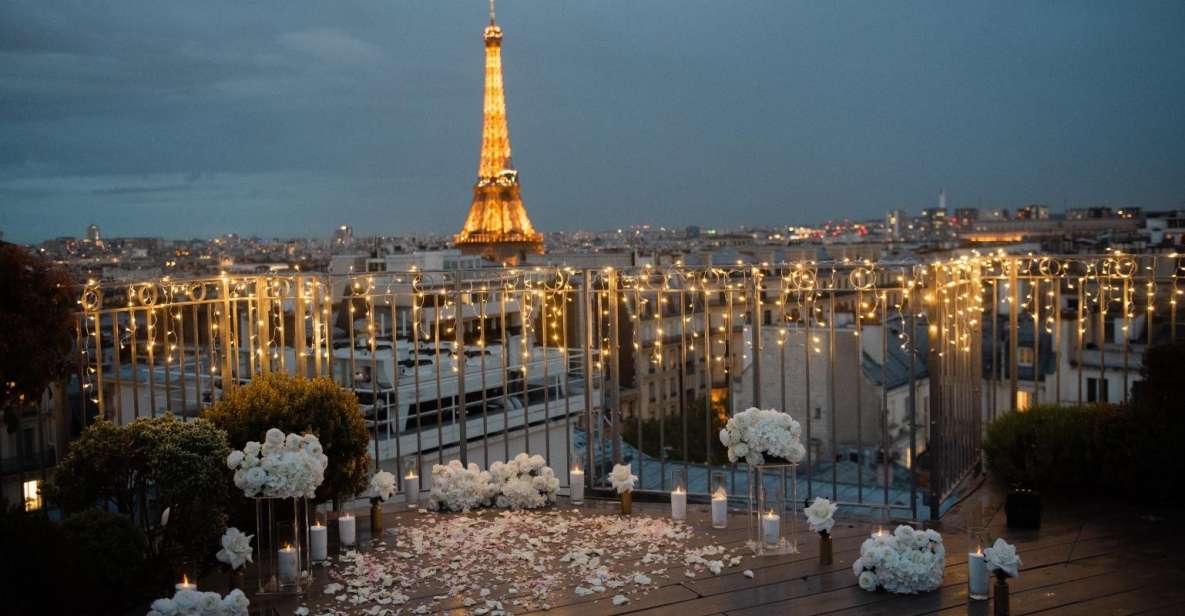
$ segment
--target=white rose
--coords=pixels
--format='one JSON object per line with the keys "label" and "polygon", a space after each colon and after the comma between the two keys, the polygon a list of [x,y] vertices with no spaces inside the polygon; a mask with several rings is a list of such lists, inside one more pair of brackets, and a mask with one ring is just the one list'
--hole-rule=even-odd
{"label": "white rose", "polygon": [[989,570],[996,571],[1003,571],[1008,577],[1014,577],[1018,575],[1019,567],[1022,563],[1019,557],[1015,546],[1007,543],[1001,538],[997,538],[993,546],[984,550],[984,554]]}
{"label": "white rose", "polygon": [[860,588],[866,591],[875,591],[878,585],[877,576],[869,571],[864,571],[858,576],[858,581]]}
{"label": "white rose", "polygon": [[817,496],[813,503],[808,507],[804,509],[810,527],[812,531],[821,533],[830,531],[833,527],[835,523],[833,517],[837,509],[837,505],[825,498]]}
{"label": "white rose", "polygon": [[151,609],[162,616],[174,616],[177,612],[177,607],[174,601],[168,598],[161,598],[163,599],[158,599],[151,604]]}
{"label": "white rose", "polygon": [[244,455],[242,451],[234,450],[228,454],[226,461],[228,468],[232,469],[237,469],[244,459]]}

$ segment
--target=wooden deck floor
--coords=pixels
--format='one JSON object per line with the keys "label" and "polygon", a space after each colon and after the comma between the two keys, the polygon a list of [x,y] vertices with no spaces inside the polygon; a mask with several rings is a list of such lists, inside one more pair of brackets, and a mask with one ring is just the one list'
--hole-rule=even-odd
{"label": "wooden deck floor", "polygon": [[[1021,576],[1011,581],[1013,614],[1185,614],[1185,560],[1177,556],[1185,551],[1185,531],[1182,512],[1152,512],[1113,504],[1079,502],[1070,507],[1047,503],[1042,530],[1022,532],[1005,529],[1001,494],[986,485],[947,514],[940,527],[947,549],[947,565],[943,586],[934,592],[912,597],[860,591],[850,566],[870,528],[867,522],[840,521],[834,532],[834,564],[824,568],[817,562],[817,537],[804,529],[800,533],[801,554],[760,558],[746,557],[740,565],[725,569],[719,576],[701,575],[689,580],[678,567],[655,579],[656,589],[623,606],[613,606],[610,593],[579,597],[569,587],[551,594],[547,615],[634,614],[677,616],[821,614],[991,614],[991,601],[968,601],[966,582],[966,521],[984,510],[992,536],[1002,536],[1017,546],[1023,561]],[[744,519],[738,517],[730,530],[712,531],[706,522],[706,506],[690,506],[689,521],[700,529],[691,543],[742,546],[745,538]],[[318,569],[315,584],[306,601],[291,599],[267,603],[278,614],[291,614],[298,605],[309,605],[312,615],[328,604],[346,614],[360,613],[333,604],[321,590],[328,580],[324,569]],[[405,614],[431,602],[429,613],[468,614],[458,597],[432,601],[445,588],[439,585],[412,596],[400,611]],[[635,515],[666,515],[666,505],[635,503]],[[587,503],[582,510],[609,514],[615,505],[611,503]],[[387,513],[387,526],[398,525],[408,513]],[[497,579],[488,581],[496,596],[503,589]],[[745,568],[754,572],[752,579],[742,574]],[[359,529],[366,527],[366,519],[359,519]]]}

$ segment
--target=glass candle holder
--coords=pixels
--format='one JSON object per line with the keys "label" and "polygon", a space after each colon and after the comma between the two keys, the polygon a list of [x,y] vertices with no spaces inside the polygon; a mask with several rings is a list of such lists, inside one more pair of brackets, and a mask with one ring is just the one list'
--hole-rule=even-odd
{"label": "glass candle holder", "polygon": [[671,519],[681,521],[686,519],[687,503],[687,477],[685,469],[673,469],[671,483],[672,488],[670,497],[671,499]]}
{"label": "glass candle holder", "polygon": [[712,471],[710,478],[711,518],[712,527],[719,529],[727,528],[728,516],[728,501],[727,476],[724,471]]}
{"label": "glass candle holder", "polygon": [[578,505],[584,503],[585,474],[582,468],[579,464],[574,464],[569,472],[570,494],[569,499],[572,505]]}
{"label": "glass candle holder", "polygon": [[798,553],[797,542],[795,504],[797,500],[796,479],[797,464],[766,464],[750,466],[748,470],[749,492],[749,545],[756,555],[769,555]]}

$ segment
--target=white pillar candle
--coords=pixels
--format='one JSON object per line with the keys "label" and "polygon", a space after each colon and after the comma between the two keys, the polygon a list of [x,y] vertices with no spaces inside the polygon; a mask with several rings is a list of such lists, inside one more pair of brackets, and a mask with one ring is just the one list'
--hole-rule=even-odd
{"label": "white pillar candle", "polygon": [[319,562],[327,560],[327,528],[318,522],[310,527],[310,559],[315,562]]}
{"label": "white pillar candle", "polygon": [[713,494],[711,502],[712,526],[718,529],[727,528],[727,496],[721,489]]}
{"label": "white pillar candle", "polygon": [[685,520],[686,516],[687,500],[687,493],[681,489],[677,489],[671,493],[671,518],[674,520]]}
{"label": "white pillar candle", "polygon": [[573,504],[582,504],[584,499],[584,472],[579,468],[573,468],[570,472],[570,502]]}
{"label": "white pillar candle", "polygon": [[184,590],[195,591],[197,588],[196,583],[190,583],[186,575],[183,575],[183,580],[175,585],[175,590],[178,591],[186,591]]}
{"label": "white pillar candle", "polygon": [[405,501],[409,508],[415,508],[418,502],[419,488],[419,479],[417,474],[413,471],[409,471],[404,479]]}
{"label": "white pillar candle", "polygon": [[278,550],[278,572],[279,582],[283,585],[288,585],[295,584],[298,579],[297,553],[295,547],[291,546],[286,546]]}
{"label": "white pillar candle", "polygon": [[354,545],[356,540],[356,522],[355,517],[347,513],[338,518],[339,541],[342,546],[349,547]]}
{"label": "white pillar candle", "polygon": [[762,516],[762,527],[765,544],[769,546],[776,546],[780,541],[780,516],[771,511]]}
{"label": "white pillar candle", "polygon": [[977,552],[968,554],[968,592],[970,599],[981,600],[986,600],[988,597],[988,569],[984,555],[981,550],[977,550]]}

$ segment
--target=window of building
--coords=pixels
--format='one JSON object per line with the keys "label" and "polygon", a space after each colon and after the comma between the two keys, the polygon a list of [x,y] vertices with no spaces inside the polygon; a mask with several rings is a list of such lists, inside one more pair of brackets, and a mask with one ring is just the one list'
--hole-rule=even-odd
{"label": "window of building", "polygon": [[1087,402],[1105,402],[1109,401],[1109,397],[1108,380],[1091,377],[1087,377]]}
{"label": "window of building", "polygon": [[821,407],[816,406],[814,409],[814,419],[821,419]]}
{"label": "window of building", "polygon": [[33,511],[41,509],[43,505],[42,498],[40,492],[40,480],[30,480],[24,482],[22,488],[23,492],[24,506],[26,511]]}
{"label": "window of building", "polygon": [[651,402],[656,402],[656,387],[653,381],[648,384],[649,400]]}
{"label": "window of building", "polygon": [[1032,347],[1022,346],[1018,348],[1018,365],[1022,367],[1031,367],[1034,365],[1035,355],[1034,348]]}
{"label": "window of building", "polygon": [[1016,406],[1018,411],[1025,411],[1029,409],[1032,403],[1031,392],[1023,390],[1017,390],[1017,401]]}

